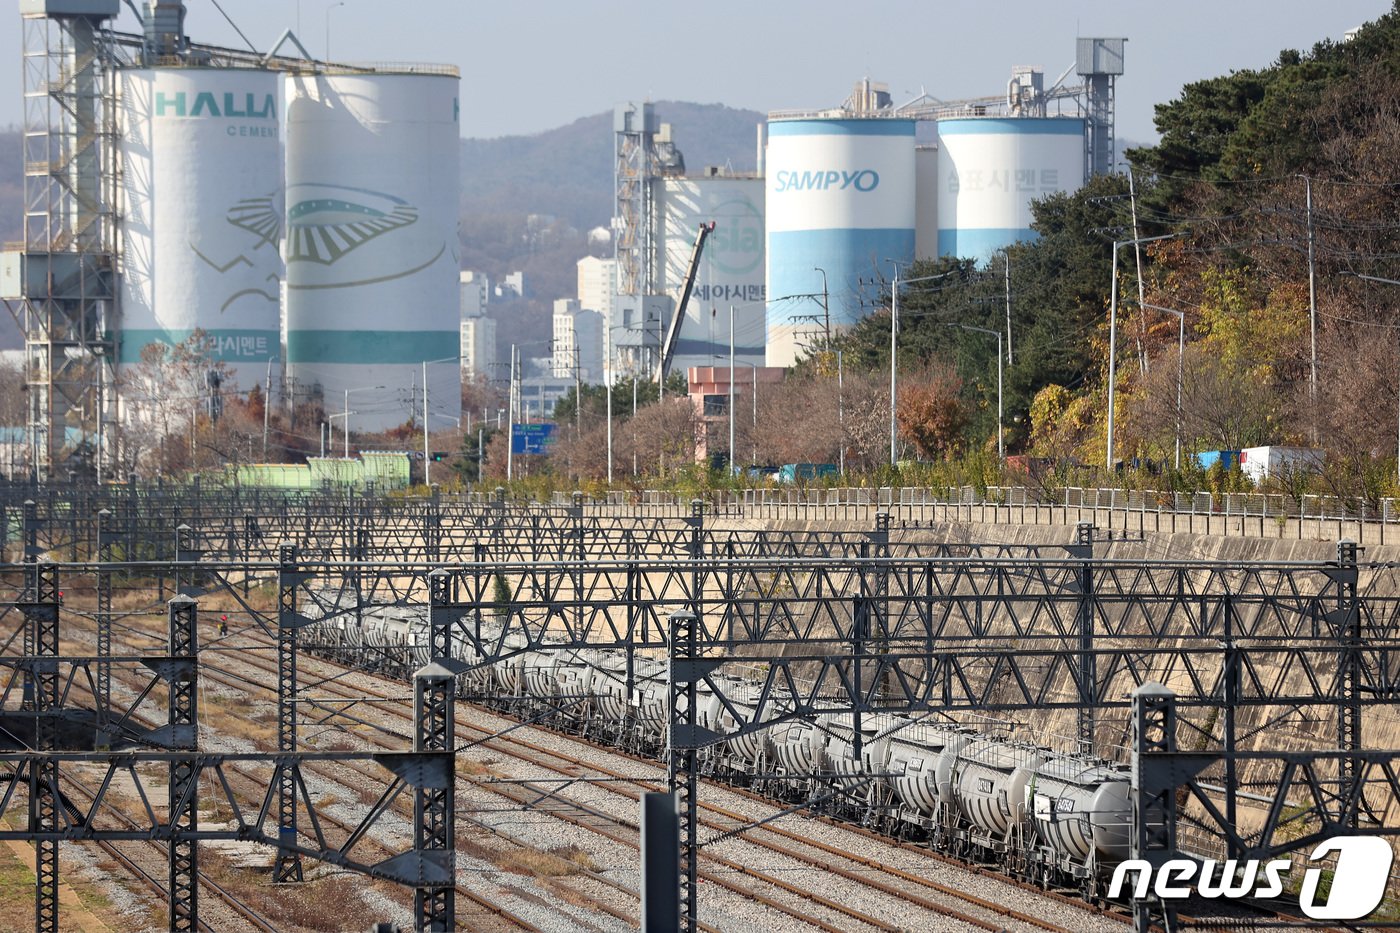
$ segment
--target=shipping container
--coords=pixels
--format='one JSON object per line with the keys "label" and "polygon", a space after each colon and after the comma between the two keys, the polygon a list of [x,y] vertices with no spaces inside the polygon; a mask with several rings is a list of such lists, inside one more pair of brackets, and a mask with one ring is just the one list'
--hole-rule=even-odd
{"label": "shipping container", "polygon": [[1199,452],[1196,456],[1197,462],[1204,469],[1209,469],[1220,462],[1225,470],[1229,470],[1239,466],[1239,450],[1215,450]]}
{"label": "shipping container", "polygon": [[1319,449],[1284,446],[1265,446],[1244,449],[1239,452],[1239,467],[1256,484],[1271,476],[1276,477],[1290,473],[1315,473],[1320,471],[1325,458],[1325,452]]}

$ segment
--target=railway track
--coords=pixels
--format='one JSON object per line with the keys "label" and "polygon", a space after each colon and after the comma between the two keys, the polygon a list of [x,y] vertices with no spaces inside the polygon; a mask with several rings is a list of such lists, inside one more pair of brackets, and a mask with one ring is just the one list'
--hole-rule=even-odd
{"label": "railway track", "polygon": [[[745,842],[762,845],[771,856],[784,858],[864,886],[867,890],[899,899],[907,905],[959,920],[977,929],[1004,930],[1016,923],[1050,931],[1067,927],[989,898],[979,897],[872,858],[855,855],[832,845],[772,825],[747,830]],[[565,812],[572,807],[577,825],[598,833],[599,809],[560,802],[562,797],[549,789],[560,780],[578,778],[582,768],[608,780],[591,786],[634,803],[642,791],[659,789],[657,784],[602,766],[595,751],[573,756],[515,736],[497,737],[496,732],[459,718],[458,727],[479,735],[485,748],[509,751],[512,757],[557,776],[528,783],[491,787],[491,779],[470,782],[528,809],[544,796],[560,805],[549,809],[550,815],[570,822]],[[714,871],[701,876],[708,881],[768,905],[817,929],[850,930],[852,921],[862,929],[901,929],[906,928],[754,869],[745,859],[726,859],[707,851],[704,856],[727,873],[756,880],[776,890],[790,893],[840,917],[836,922],[813,916],[800,917],[771,898],[735,885]],[[367,681],[382,682],[382,677],[304,654],[303,665],[321,664],[336,670],[316,687],[351,703],[355,698],[372,697],[373,703],[364,703],[407,724],[412,720],[395,707],[405,700],[403,684],[395,681],[388,691],[365,685]],[[819,822],[919,857],[957,867],[960,872],[994,878],[999,884],[1021,886],[1024,895],[1061,903],[1091,917],[1090,907],[1080,900],[1041,889],[909,843],[903,843],[861,827],[822,817]],[[706,828],[716,834],[732,833],[753,819],[745,814],[702,802]],[[255,681],[236,670],[202,663],[202,668],[232,689],[245,689]],[[393,729],[360,716],[347,719],[402,743],[410,737],[407,731]],[[770,808],[772,801],[744,789],[708,781],[708,786]],[[251,652],[238,652],[238,660],[275,678],[275,666]],[[654,769],[655,762],[609,747],[605,753]],[[619,834],[635,834],[637,824],[610,816],[610,822]],[[635,899],[635,892],[598,875],[591,878]],[[354,691],[346,688],[335,679],[351,675],[360,678]],[[595,905],[618,920],[630,921],[628,913]],[[244,632],[259,649],[275,650],[271,643]],[[343,706],[332,698],[325,698],[324,710],[338,713]],[[511,837],[482,821],[473,821],[507,840]],[[259,680],[254,685],[264,690],[275,691],[275,684]],[[576,736],[553,732],[559,738],[583,744]],[[613,840],[635,849],[636,843],[618,836]],[[941,896],[961,902],[962,909],[953,908]],[[1119,913],[1099,915],[1126,922]],[[501,715],[477,708],[476,715]],[[765,845],[755,840],[779,840]]]}
{"label": "railway track", "polygon": [[[731,860],[718,860],[719,867],[798,896],[803,896],[844,919],[838,923],[795,908],[768,894],[738,883],[724,873],[713,869],[701,872],[701,877],[742,898],[751,900],[783,914],[804,926],[836,933],[857,929],[895,931],[903,929],[857,910]],[[500,784],[462,779],[521,810],[533,809],[633,851],[638,850],[636,823],[596,809],[571,803],[541,783]],[[248,679],[240,672],[207,664],[202,667],[205,677],[232,689],[247,689]],[[393,740],[384,747],[400,747],[408,735],[356,716],[356,721]],[[638,891],[613,882],[610,887],[634,902],[638,897]],[[357,763],[342,763],[336,768],[358,772],[367,777],[373,774]],[[465,722],[459,713],[457,727],[472,729],[482,736],[491,734]],[[264,666],[250,662],[247,655],[240,654],[239,659],[266,673],[275,673]],[[390,705],[401,703],[403,698],[381,693],[380,698]],[[391,709],[379,711],[409,723],[411,719]],[[536,804],[542,796],[555,804],[541,810]],[[483,747],[502,751],[498,743],[486,742]],[[620,917],[631,926],[636,922],[631,914]],[[564,775],[566,771],[557,765],[550,770],[555,774]],[[706,930],[719,931],[716,927],[705,925]],[[267,689],[272,685],[262,682],[259,687]],[[610,915],[619,916],[614,911],[606,910]],[[516,753],[517,760],[527,761]]]}
{"label": "railway track", "polygon": [[[196,920],[198,929],[212,933],[225,929],[237,931],[254,930],[260,933],[282,933],[271,920],[244,901],[227,887],[213,878],[207,872],[199,871],[198,882],[201,889],[213,895],[237,917],[236,926],[228,927],[212,925],[202,917]],[[135,858],[127,853],[116,843],[98,840],[97,846],[119,864],[135,879],[163,900],[168,899],[169,889]],[[74,789],[91,804],[97,793],[89,786],[70,775],[64,781],[65,789]],[[158,856],[163,870],[168,864],[168,847],[153,840],[142,843],[142,848]],[[113,810],[113,814],[126,828],[134,830],[139,828],[137,823],[119,811]],[[79,819],[83,814],[69,803],[70,818]]]}
{"label": "railway track", "polygon": [[[980,929],[1001,930],[1006,920],[1018,921],[1038,929],[1055,930],[1064,928],[1019,910],[870,858],[853,855],[839,847],[769,824],[747,832],[750,842],[760,838],[769,853],[865,886],[924,910],[949,912],[950,904],[934,898],[953,899],[977,912],[958,911],[964,921]],[[487,741],[487,748],[514,748],[513,756],[563,778],[576,776],[580,768],[588,768],[611,783],[599,786],[635,805],[642,792],[659,789],[659,784],[637,780],[619,771],[601,766],[592,754],[586,759],[513,736]],[[1082,913],[1093,909],[1077,899],[1040,889],[912,845],[898,844],[899,849],[967,873],[984,874],[1000,883],[1019,886],[1035,897],[1055,901]],[[351,692],[330,679],[318,686],[350,699],[368,695],[387,705],[386,712],[409,726],[412,720],[393,706],[403,702],[403,685],[395,681],[390,692],[362,686]],[[706,827],[717,835],[733,832],[750,820],[733,810],[702,802]],[[244,674],[204,662],[205,675],[233,689],[245,689]],[[411,734],[341,712],[347,719],[401,743],[409,741]],[[827,825],[887,846],[897,844],[887,837],[847,823],[828,820]],[[708,785],[765,807],[773,807],[772,801],[743,789],[708,781]],[[276,666],[253,653],[239,652],[239,660],[274,678]],[[378,681],[382,678],[317,657],[314,661],[344,673]],[[654,771],[656,762],[609,747],[608,752]],[[887,928],[879,919],[843,912],[838,905],[832,908],[850,920],[865,921],[873,928]],[[753,875],[752,869],[738,861],[715,858],[720,865],[733,872]],[[530,807],[530,793],[538,797],[546,788],[536,788],[512,796],[521,807]],[[485,739],[495,734],[458,717],[458,725]],[[783,890],[792,887],[778,878],[766,878],[772,886]],[[270,652],[276,646],[250,635],[257,646]],[[636,823],[615,820],[625,831],[636,832]],[[498,785],[496,795],[511,797],[513,792]],[[578,737],[555,733],[568,741],[584,744]],[[275,690],[275,684],[264,681],[258,684],[264,690]],[[708,879],[735,890],[717,875]],[[568,822],[568,817],[556,809],[551,814]],[[574,821],[583,826],[590,815]],[[313,660],[304,656],[303,665]]]}
{"label": "railway track", "polygon": [[[1062,930],[1065,924],[1048,921],[1021,909],[932,880],[869,857],[854,856],[829,843],[821,843],[777,826],[765,826],[742,833],[743,844],[759,848],[785,871],[796,865],[863,887],[866,897],[886,901],[887,913],[898,909],[935,913],[981,930],[1011,929]],[[595,751],[573,756],[514,735],[495,738],[495,730],[467,722],[459,715],[458,728],[472,731],[484,747],[507,754],[558,777],[540,779],[537,786],[524,793],[505,789],[514,785],[495,785],[496,792],[528,807],[531,795],[551,801],[550,814],[597,832],[600,807],[583,807],[575,814],[562,813],[561,795],[552,791],[551,784],[577,778],[584,768],[608,780],[590,786],[634,806],[643,791],[660,789],[659,783],[601,765]],[[725,857],[706,850],[705,861],[725,871],[762,882],[771,888],[801,897],[841,918],[837,923],[812,916],[803,920],[823,929],[849,930],[851,921],[870,929],[899,929],[903,927],[810,889],[801,889],[771,872],[756,871],[746,859]],[[402,684],[391,691],[377,690],[358,681],[354,691],[327,679],[316,690],[338,693],[345,699],[370,696],[385,705],[384,712],[408,724],[410,718],[392,707],[402,703]],[[753,819],[744,814],[703,802],[703,825],[715,835],[731,833]],[[275,668],[252,653],[241,652],[238,660],[275,677]],[[1090,918],[1095,914],[1082,902],[1068,898],[1047,898]],[[701,877],[732,890],[736,887],[721,873],[711,869]],[[612,826],[631,837],[638,827],[632,822],[609,816]],[[406,734],[369,723],[361,715],[357,721],[400,740]],[[233,688],[244,675],[215,667]],[[655,772],[655,763],[632,757],[629,761]],[[1016,891],[1018,897],[1045,896],[1039,889]],[[261,680],[260,687],[273,690],[273,684]],[[709,784],[715,790],[730,790],[722,785]],[[490,786],[489,780],[474,782],[479,786]],[[742,893],[752,898],[751,887]]]}
{"label": "railway track", "polygon": [[[465,929],[483,930],[482,919],[496,919],[508,925],[510,929],[534,933],[544,933],[539,926],[475,892],[458,885],[454,888],[459,897],[458,924]],[[265,933],[281,933],[282,929],[241,901],[229,890],[202,872],[200,882],[222,898],[229,899],[231,908],[245,917],[254,928]],[[339,785],[354,793],[364,792],[364,788],[346,786],[341,773],[348,768],[381,785],[384,775],[348,762],[333,766],[310,762],[303,765],[303,773],[317,775],[327,782]],[[243,780],[251,800],[261,797],[271,779],[271,773],[257,773],[241,765],[228,764],[223,771]],[[316,818],[323,825],[335,828],[347,836],[357,828],[355,824],[319,809]],[[374,848],[385,858],[399,853],[370,835],[359,846]],[[167,889],[138,869],[138,878],[153,886],[152,890],[163,898],[168,896]],[[411,805],[400,800],[391,809],[407,821],[413,818]],[[129,862],[118,852],[112,852],[108,843],[98,843],[125,865]],[[149,728],[157,724],[136,715],[132,722]],[[117,815],[131,829],[137,825],[118,811]],[[476,911],[464,912],[463,905],[474,907]],[[156,846],[164,857],[165,847],[151,843]],[[92,795],[91,789],[85,789],[89,800]],[[389,746],[385,748],[402,748],[401,744]]]}

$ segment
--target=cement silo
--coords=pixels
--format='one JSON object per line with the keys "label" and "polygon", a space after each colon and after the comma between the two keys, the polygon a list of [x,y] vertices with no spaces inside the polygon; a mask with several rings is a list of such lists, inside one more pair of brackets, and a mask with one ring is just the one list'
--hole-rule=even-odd
{"label": "cement silo", "polygon": [[987,261],[1000,248],[1033,237],[1031,201],[1051,194],[1078,190],[1085,180],[1085,120],[1065,117],[982,117],[939,120],[938,190],[937,195],[939,254]]}
{"label": "cement silo", "polygon": [[764,365],[765,312],[764,299],[764,253],[765,239],[763,179],[753,175],[730,175],[712,171],[704,175],[660,178],[654,204],[659,216],[658,255],[654,263],[663,293],[674,296],[680,292],[689,266],[699,225],[712,221],[717,225],[707,240],[671,366],[673,372],[683,372],[691,366],[712,366],[729,358],[729,305],[735,305],[735,358],[745,364]]}
{"label": "cement silo", "polygon": [[[459,346],[458,247],[459,164],[458,79],[455,69],[438,68],[366,73],[294,74],[287,77],[286,204],[286,352],[296,399],[320,393],[328,414],[342,410],[349,390],[350,430],[377,430],[398,425],[422,412],[411,403],[425,363],[456,355]],[[432,408],[455,417],[460,411],[460,365],[440,364],[427,367]]]}
{"label": "cement silo", "polygon": [[860,280],[893,275],[889,259],[912,262],[915,248],[915,122],[911,119],[883,117],[769,119],[766,159],[767,283],[768,316],[767,363],[776,366],[791,366],[826,326],[827,314],[819,299],[781,300],[793,295],[821,293],[824,281],[829,293],[829,318],[832,329],[853,325],[880,297],[880,290],[860,284]]}
{"label": "cement silo", "polygon": [[119,363],[128,366],[139,362],[143,348],[153,343],[178,344],[202,330],[207,356],[230,366],[241,388],[263,383],[267,362],[279,354],[279,286],[284,272],[278,244],[282,227],[282,166],[279,131],[281,77],[275,73],[250,69],[156,68],[122,71],[120,84],[122,237],[119,343]]}

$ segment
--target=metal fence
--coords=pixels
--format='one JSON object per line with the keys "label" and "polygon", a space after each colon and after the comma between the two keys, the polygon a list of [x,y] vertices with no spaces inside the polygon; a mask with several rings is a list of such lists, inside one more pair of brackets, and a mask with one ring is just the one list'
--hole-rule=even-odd
{"label": "metal fence", "polygon": [[[687,494],[668,491],[613,492],[588,504],[625,508],[633,514],[648,517],[682,517],[691,514],[697,498],[711,515],[784,521],[847,521],[872,524],[876,512],[888,512],[894,526],[943,522],[999,524],[1071,524],[1088,520],[1103,528],[1148,533],[1187,533],[1220,536],[1336,540],[1347,536],[1361,543],[1386,544],[1387,534],[1400,543],[1400,530],[1388,527],[1400,523],[1400,499],[1383,499],[1377,504],[1336,496],[1247,493],[1181,493],[1123,489],[1070,487],[1052,491],[1024,486],[897,487],[769,488]],[[569,504],[571,494],[557,493],[553,504]]]}

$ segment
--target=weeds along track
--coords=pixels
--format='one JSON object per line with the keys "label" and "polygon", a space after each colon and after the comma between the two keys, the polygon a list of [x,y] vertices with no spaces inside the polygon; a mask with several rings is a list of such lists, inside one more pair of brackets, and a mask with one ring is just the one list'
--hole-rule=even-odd
{"label": "weeds along track", "polygon": [[[201,900],[196,923],[198,930],[211,932],[228,930],[238,932],[250,930],[266,933],[281,933],[281,929],[267,916],[250,905],[228,887],[217,880],[208,871],[200,870],[197,878],[201,890],[216,897],[217,905],[212,911],[208,901]],[[168,865],[168,848],[152,839],[142,842],[119,842],[97,841],[96,845],[157,898],[166,900],[169,888],[159,878],[165,875]],[[96,798],[96,790],[70,776],[65,782],[65,788],[77,791],[78,796],[90,803]],[[132,831],[139,828],[135,821],[118,812],[115,817]],[[71,817],[77,818],[81,815],[73,802],[66,803]]]}

